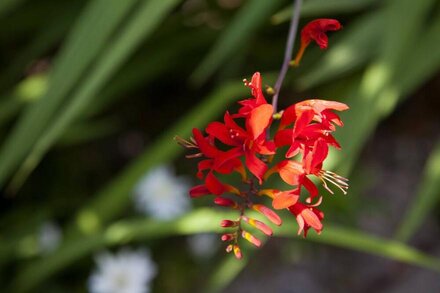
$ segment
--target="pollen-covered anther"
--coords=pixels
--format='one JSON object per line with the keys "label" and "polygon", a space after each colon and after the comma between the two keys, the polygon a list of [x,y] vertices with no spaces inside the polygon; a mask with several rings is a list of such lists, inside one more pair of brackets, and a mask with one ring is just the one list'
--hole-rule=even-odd
{"label": "pollen-covered anther", "polygon": [[241,236],[252,244],[257,247],[260,247],[261,245],[261,241],[250,233],[246,231],[243,230]]}
{"label": "pollen-covered anther", "polygon": [[226,220],[222,220],[220,224],[220,226],[225,228],[230,227],[235,227],[239,225],[238,221]]}
{"label": "pollen-covered anther", "polygon": [[329,182],[335,186],[342,191],[344,195],[347,194],[347,191],[349,187],[348,180],[348,179],[337,174],[331,171],[324,170],[320,170],[318,174],[318,176],[321,180],[323,183],[324,188],[332,194],[334,194],[334,192],[328,187],[327,182]]}

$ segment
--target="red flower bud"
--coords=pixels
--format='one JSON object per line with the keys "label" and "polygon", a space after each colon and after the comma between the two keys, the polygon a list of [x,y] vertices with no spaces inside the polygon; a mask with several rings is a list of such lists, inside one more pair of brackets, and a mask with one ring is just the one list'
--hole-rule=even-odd
{"label": "red flower bud", "polygon": [[225,242],[228,241],[232,240],[236,237],[235,236],[234,234],[224,234],[221,236],[221,240]]}
{"label": "red flower bud", "polygon": [[238,222],[230,220],[222,220],[220,224],[221,227],[234,227],[238,225]]}
{"label": "red flower bud", "polygon": [[261,241],[257,238],[248,232],[243,230],[241,236],[242,234],[242,237],[257,247],[260,247],[261,245]]}
{"label": "red flower bud", "polygon": [[259,204],[254,204],[256,205],[252,205],[252,208],[257,211],[263,215],[270,221],[276,225],[280,226],[282,223],[282,221],[280,217],[273,211],[269,208],[263,205]]}
{"label": "red flower bud", "polygon": [[234,245],[233,248],[234,254],[237,259],[242,259],[242,254],[241,250],[238,245]]}
{"label": "red flower bud", "polygon": [[262,232],[266,235],[268,236],[272,236],[273,234],[273,232],[271,228],[264,223],[255,219],[249,218],[245,216],[243,216],[242,219],[250,225],[254,227]]}
{"label": "red flower bud", "polygon": [[214,199],[214,203],[220,206],[229,207],[230,207],[234,209],[238,207],[238,204],[234,201],[233,200],[221,197],[217,197]]}

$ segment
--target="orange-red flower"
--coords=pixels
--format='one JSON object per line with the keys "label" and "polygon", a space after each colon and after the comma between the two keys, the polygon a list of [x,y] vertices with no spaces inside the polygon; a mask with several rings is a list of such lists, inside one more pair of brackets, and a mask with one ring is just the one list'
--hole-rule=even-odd
{"label": "orange-red flower", "polygon": [[262,89],[262,81],[260,73],[256,71],[252,77],[251,82],[249,82],[245,79],[244,81],[245,85],[249,87],[251,91],[253,98],[243,100],[238,102],[242,107],[239,109],[238,113],[233,115],[233,117],[247,117],[253,109],[265,104],[268,104],[263,94]]}
{"label": "orange-red flower", "polygon": [[310,22],[302,29],[301,34],[301,45],[296,57],[293,62],[294,66],[298,66],[301,59],[307,46],[312,42],[310,41],[315,41],[321,49],[326,49],[328,45],[328,38],[326,34],[327,31],[335,31],[341,29],[342,25],[337,20],[333,19],[317,19]]}
{"label": "orange-red flower", "polygon": [[224,123],[216,122],[211,123],[206,127],[206,132],[220,141],[225,144],[234,147],[228,152],[239,155],[245,155],[245,163],[251,173],[258,179],[261,185],[264,174],[267,170],[267,166],[262,160],[257,157],[257,154],[266,155],[270,155],[275,153],[275,146],[273,142],[266,140],[266,131],[272,119],[272,105],[264,104],[255,108],[248,113],[245,124],[245,129],[241,128],[227,111],[224,116]]}
{"label": "orange-red flower", "polygon": [[308,205],[300,203],[299,202],[293,205],[288,208],[291,213],[295,216],[299,227],[298,232],[298,236],[302,231],[305,238],[309,229],[312,228],[319,234],[322,232],[323,226],[321,221],[324,217],[324,213],[315,207],[320,204],[320,200],[319,202],[313,205]]}

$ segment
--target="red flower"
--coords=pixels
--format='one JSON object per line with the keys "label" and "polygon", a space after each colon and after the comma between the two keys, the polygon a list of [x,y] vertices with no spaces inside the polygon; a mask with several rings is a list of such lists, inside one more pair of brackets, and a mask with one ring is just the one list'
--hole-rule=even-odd
{"label": "red flower", "polygon": [[263,176],[267,169],[266,164],[256,156],[256,154],[271,155],[275,153],[275,146],[273,142],[266,140],[266,130],[271,123],[273,110],[272,106],[268,104],[263,104],[251,110],[246,118],[246,129],[241,128],[227,111],[224,116],[224,124],[219,122],[212,122],[206,127],[206,132],[220,141],[225,144],[234,147],[228,153],[245,156],[245,162],[250,172],[256,176],[261,184]]}
{"label": "red flower", "polygon": [[328,38],[326,34],[327,31],[336,31],[342,28],[341,24],[337,20],[333,19],[317,19],[310,22],[302,29],[301,34],[301,46],[293,62],[294,66],[298,66],[301,59],[303,55],[305,50],[312,40],[313,40],[318,44],[321,49],[326,49],[328,45]]}
{"label": "red flower", "polygon": [[[217,179],[213,172],[215,171],[221,174],[229,174],[236,170],[244,176],[245,172],[241,162],[237,157],[241,155],[234,150],[225,152],[217,149],[213,144],[209,143],[207,139],[202,134],[199,129],[193,129],[193,135],[195,144],[201,152],[200,154],[208,158],[199,162],[197,175],[201,180],[204,176],[203,171],[209,170],[205,178],[205,185],[194,186],[190,191],[190,195],[193,197],[197,197],[211,193],[211,194],[220,195],[227,191],[239,193],[234,187],[224,184]],[[210,192],[206,193],[206,190]]]}
{"label": "red flower", "polygon": [[[280,124],[279,130],[275,137],[275,142],[277,147],[287,145],[291,145],[286,154],[287,159],[293,157],[302,149],[312,146],[318,138],[325,140],[328,144],[340,149],[339,145],[330,132],[335,130],[334,124],[340,126],[344,126],[338,115],[331,111],[334,110],[343,111],[348,109],[348,105],[338,102],[321,100],[317,99],[311,99],[295,104],[287,108],[283,113]],[[284,129],[292,123],[295,122],[292,130],[288,130]]]}
{"label": "red flower", "polygon": [[312,228],[319,234],[321,233],[323,226],[321,221],[324,217],[324,213],[315,207],[321,203],[321,198],[316,204],[312,205],[308,205],[300,203],[299,202],[292,206],[288,208],[291,213],[295,216],[299,227],[298,232],[298,236],[303,230],[305,238],[309,229]]}
{"label": "red flower", "polygon": [[268,104],[263,94],[262,89],[262,82],[260,72],[255,72],[252,77],[251,82],[249,82],[245,79],[244,81],[245,85],[249,87],[253,96],[253,98],[248,99],[237,102],[243,106],[239,110],[237,114],[233,115],[233,117],[247,117],[253,109],[265,104]]}
{"label": "red flower", "polygon": [[290,185],[300,188],[303,186],[308,190],[310,195],[307,200],[309,203],[314,197],[318,196],[318,190],[314,183],[306,175],[315,175],[323,182],[323,186],[333,195],[333,191],[328,187],[327,182],[331,183],[337,187],[345,194],[348,187],[347,179],[336,174],[330,171],[323,170],[322,168],[323,162],[326,158],[328,154],[328,146],[325,140],[321,139],[317,139],[314,143],[311,149],[305,148],[302,163],[300,163],[294,160],[285,160],[279,163],[268,171],[265,176],[265,178],[269,177],[272,173],[278,172],[281,178]]}

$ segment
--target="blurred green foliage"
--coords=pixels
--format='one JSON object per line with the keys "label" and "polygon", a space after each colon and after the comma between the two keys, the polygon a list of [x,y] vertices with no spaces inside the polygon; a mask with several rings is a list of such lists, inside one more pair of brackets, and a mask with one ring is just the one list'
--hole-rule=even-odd
{"label": "blurred green foliage", "polygon": [[[227,214],[214,210],[200,209],[172,222],[157,222],[151,219],[141,219],[132,212],[131,195],[133,187],[143,174],[159,164],[175,161],[182,152],[171,140],[175,134],[188,138],[193,127],[203,127],[210,121],[218,118],[231,103],[249,94],[240,81],[255,71],[263,71],[264,83],[273,84],[281,63],[292,3],[288,1],[238,1],[235,7],[221,5],[222,1],[138,0],[41,1],[5,0],[0,2],[0,128],[2,141],[0,148],[0,184],[4,193],[0,226],[0,284],[15,291],[44,290],[51,280],[63,288],[63,272],[71,270],[80,281],[87,276],[79,268],[96,250],[131,243],[147,243],[154,248],[158,241],[166,242],[169,237],[210,231],[219,232],[218,223]],[[392,113],[402,100],[426,83],[440,69],[440,6],[435,0],[358,0],[306,0],[302,11],[303,23],[313,17],[342,19],[345,29],[331,36],[329,51],[322,52],[315,48],[308,51],[299,70],[289,72],[280,100],[281,105],[292,104],[300,92],[343,101],[352,109],[342,115],[346,125],[336,133],[344,151],[333,154],[328,168],[351,178],[364,146],[380,122]],[[409,206],[394,240],[379,238],[356,229],[356,224],[342,221],[337,227],[327,223],[321,236],[311,235],[307,240],[368,253],[424,267],[440,272],[440,260],[405,244],[439,204],[439,146],[428,161],[417,196]],[[41,256],[36,252],[35,233],[41,222],[55,218],[62,224],[64,233],[62,246],[50,256]],[[211,291],[219,291],[227,286],[246,265],[246,261],[239,262],[222,255],[210,269],[212,273],[204,286]],[[350,208],[350,201],[360,201],[355,193],[345,198],[336,198],[328,207],[352,219],[357,210]],[[136,149],[124,155],[119,140],[134,133],[143,138],[142,151]],[[275,234],[295,238],[292,218]],[[192,172],[196,168],[179,160],[179,171]]]}

